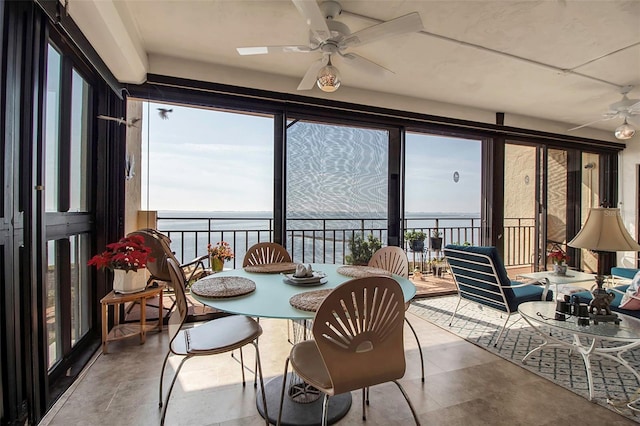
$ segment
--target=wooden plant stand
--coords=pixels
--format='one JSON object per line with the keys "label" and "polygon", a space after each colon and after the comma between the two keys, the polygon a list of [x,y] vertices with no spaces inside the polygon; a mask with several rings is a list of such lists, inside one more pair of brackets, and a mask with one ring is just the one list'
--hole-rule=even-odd
{"label": "wooden plant stand", "polygon": [[[142,291],[134,293],[124,294],[115,293],[113,290],[100,300],[102,309],[102,353],[106,355],[108,342],[122,339],[138,335],[140,336],[140,344],[144,344],[146,339],[146,332],[155,328],[159,331],[163,331],[162,311],[162,307],[164,284],[159,284],[155,287],[149,287]],[[126,323],[122,324],[119,323],[119,305],[124,303],[136,301],[140,303],[140,318],[139,322]],[[156,297],[159,296],[160,306],[158,321],[146,324],[146,303],[147,299]],[[114,305],[114,326],[109,332],[108,327],[108,305]]]}

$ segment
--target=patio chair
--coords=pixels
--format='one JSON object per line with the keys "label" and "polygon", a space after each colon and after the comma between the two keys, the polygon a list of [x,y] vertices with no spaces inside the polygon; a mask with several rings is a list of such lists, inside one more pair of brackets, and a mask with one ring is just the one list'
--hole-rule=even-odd
{"label": "patio chair", "polygon": [[[257,340],[262,333],[262,328],[256,321],[246,316],[236,315],[215,319],[194,327],[184,327],[187,316],[187,305],[186,296],[182,285],[184,278],[181,267],[170,257],[167,261],[170,277],[176,293],[176,306],[169,320],[169,347],[162,366],[159,389],[159,405],[162,409],[161,425],[164,424],[168,405],[174,385],[182,367],[187,360],[196,356],[206,356],[224,353],[239,349],[249,344],[254,346],[256,353],[256,373],[259,377],[261,391],[265,412],[265,419],[267,426],[269,425],[259,350]],[[170,354],[183,356],[176,370],[168,391],[166,398],[163,404],[163,380],[166,367]],[[244,366],[241,367],[244,387],[245,379]]]}
{"label": "patio chair", "polygon": [[155,280],[166,282],[171,282],[167,263],[167,259],[171,259],[178,263],[183,271],[185,278],[184,286],[208,274],[206,267],[204,262],[208,259],[208,255],[202,255],[182,264],[176,259],[174,252],[170,249],[171,239],[166,235],[154,229],[148,228],[132,232],[128,235],[139,235],[144,238],[145,244],[151,248],[151,257],[155,260],[147,263],[147,269],[150,274],[148,284]]}
{"label": "patio chair", "polygon": [[[148,228],[132,232],[127,235],[139,235],[144,239],[145,245],[151,248],[151,256],[154,260],[147,263],[147,269],[150,275],[147,281],[147,286],[154,281],[167,282],[172,288],[171,279],[167,262],[169,258],[180,265],[184,277],[183,286],[186,289],[189,284],[211,273],[205,266],[205,261],[209,257],[206,255],[200,256],[186,263],[180,264],[170,247],[171,241],[167,235],[161,233],[154,229]],[[192,313],[188,314],[190,322],[198,315],[218,316],[218,314],[213,312],[209,314],[205,314],[205,309],[203,304],[201,314],[196,313],[195,306],[192,301],[189,301],[192,307]],[[164,316],[163,309],[163,301],[160,301],[158,308],[160,315]],[[173,303],[166,311],[169,312],[172,310],[175,304],[175,299]],[[129,307],[129,311],[133,308],[134,304]]]}
{"label": "patio chair", "polygon": [[[398,386],[409,406],[416,423],[420,424],[416,412],[403,388],[397,380],[403,377],[406,369],[403,340],[404,297],[400,286],[393,278],[381,276],[372,276],[348,281],[335,288],[322,302],[315,315],[312,328],[313,340],[306,340],[294,345],[286,361],[277,424],[280,424],[287,380],[289,363],[296,374],[307,383],[324,393],[321,425],[327,425],[329,397],[359,389],[364,389],[374,385],[392,381]],[[365,403],[363,395],[363,420],[366,420]]]}
{"label": "patio chair", "polygon": [[481,306],[497,310],[507,315],[506,319],[494,344],[495,348],[506,328],[511,315],[517,312],[519,304],[529,301],[553,301],[553,294],[548,287],[548,283],[543,287],[537,282],[522,283],[510,280],[495,247],[447,245],[444,250],[445,256],[458,291],[459,299],[450,321],[451,326],[462,299],[477,303]]}
{"label": "patio chair", "polygon": [[[409,278],[409,264],[407,256],[404,250],[399,247],[393,246],[387,246],[376,251],[372,256],[368,264],[370,266],[380,268],[405,278]],[[420,356],[422,376],[422,382],[425,383],[424,362],[423,355],[420,341],[415,330],[405,315],[405,321],[410,328],[417,342]],[[411,300],[405,303],[405,311],[410,307]]]}
{"label": "patio chair", "polygon": [[291,257],[287,251],[286,248],[279,244],[271,242],[264,242],[255,244],[249,248],[243,259],[243,267],[250,266],[274,263],[279,263],[292,262]]}

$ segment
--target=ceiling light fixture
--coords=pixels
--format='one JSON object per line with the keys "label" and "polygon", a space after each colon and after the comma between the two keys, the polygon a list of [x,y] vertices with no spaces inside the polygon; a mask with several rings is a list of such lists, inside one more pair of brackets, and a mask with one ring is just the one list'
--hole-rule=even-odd
{"label": "ceiling light fixture", "polygon": [[624,123],[615,130],[615,137],[618,139],[623,140],[627,140],[633,137],[635,133],[635,129],[630,125],[627,123],[627,119],[625,116]]}
{"label": "ceiling light fixture", "polygon": [[317,85],[322,91],[330,93],[336,91],[340,87],[341,83],[341,79],[340,74],[337,68],[332,65],[331,61],[331,57],[329,56],[327,65],[320,69],[317,78]]}

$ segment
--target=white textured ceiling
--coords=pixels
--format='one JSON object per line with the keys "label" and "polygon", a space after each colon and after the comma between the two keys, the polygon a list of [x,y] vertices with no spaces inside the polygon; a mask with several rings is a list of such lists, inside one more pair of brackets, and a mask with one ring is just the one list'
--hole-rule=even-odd
{"label": "white textured ceiling", "polygon": [[[600,118],[610,104],[621,99],[620,88],[626,85],[635,85],[628,97],[640,100],[640,1],[574,1],[570,0],[526,1],[424,1],[380,0],[356,1],[343,0],[343,14],[337,18],[355,32],[371,25],[417,11],[424,23],[424,32],[407,34],[379,41],[349,50],[396,72],[382,79],[359,72],[338,59],[333,62],[342,72],[343,86],[333,96],[343,101],[351,93],[370,93],[370,99],[392,96],[396,99],[424,99],[436,103],[451,104],[448,109],[455,111],[457,106],[560,122],[558,129],[568,129]],[[141,83],[148,73],[161,73],[168,68],[181,77],[202,78],[203,70],[189,72],[194,63],[222,71],[206,73],[206,80],[326,98],[332,97],[316,89],[296,92],[298,83],[311,63],[321,57],[320,53],[284,53],[240,57],[235,47],[308,44],[308,27],[291,0],[155,0],[69,0],[69,12],[117,78],[122,82]],[[623,122],[621,118],[594,124],[591,128],[612,131]]]}

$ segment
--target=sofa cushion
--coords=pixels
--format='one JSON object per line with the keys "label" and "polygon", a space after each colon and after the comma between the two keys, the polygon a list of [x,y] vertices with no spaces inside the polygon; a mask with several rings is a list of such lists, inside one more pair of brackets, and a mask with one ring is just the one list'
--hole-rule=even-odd
{"label": "sofa cushion", "polygon": [[616,267],[612,267],[611,270],[611,275],[618,277],[629,279],[633,279],[636,274],[640,271],[640,269],[630,268]]}
{"label": "sofa cushion", "polygon": [[[621,308],[620,305],[623,295],[626,291],[630,285],[623,285],[621,286],[614,287],[615,291],[613,292],[615,296],[613,300],[610,305],[612,311],[635,317],[640,319],[640,310],[633,310]],[[590,291],[585,291],[583,292],[575,293],[574,295],[580,298],[581,303],[588,303],[593,299],[592,295]]]}
{"label": "sofa cushion", "polygon": [[635,298],[639,296],[640,288],[640,272],[638,272],[633,278],[632,282],[628,287],[623,296],[620,304],[620,308],[631,310],[640,310],[640,300]]}

